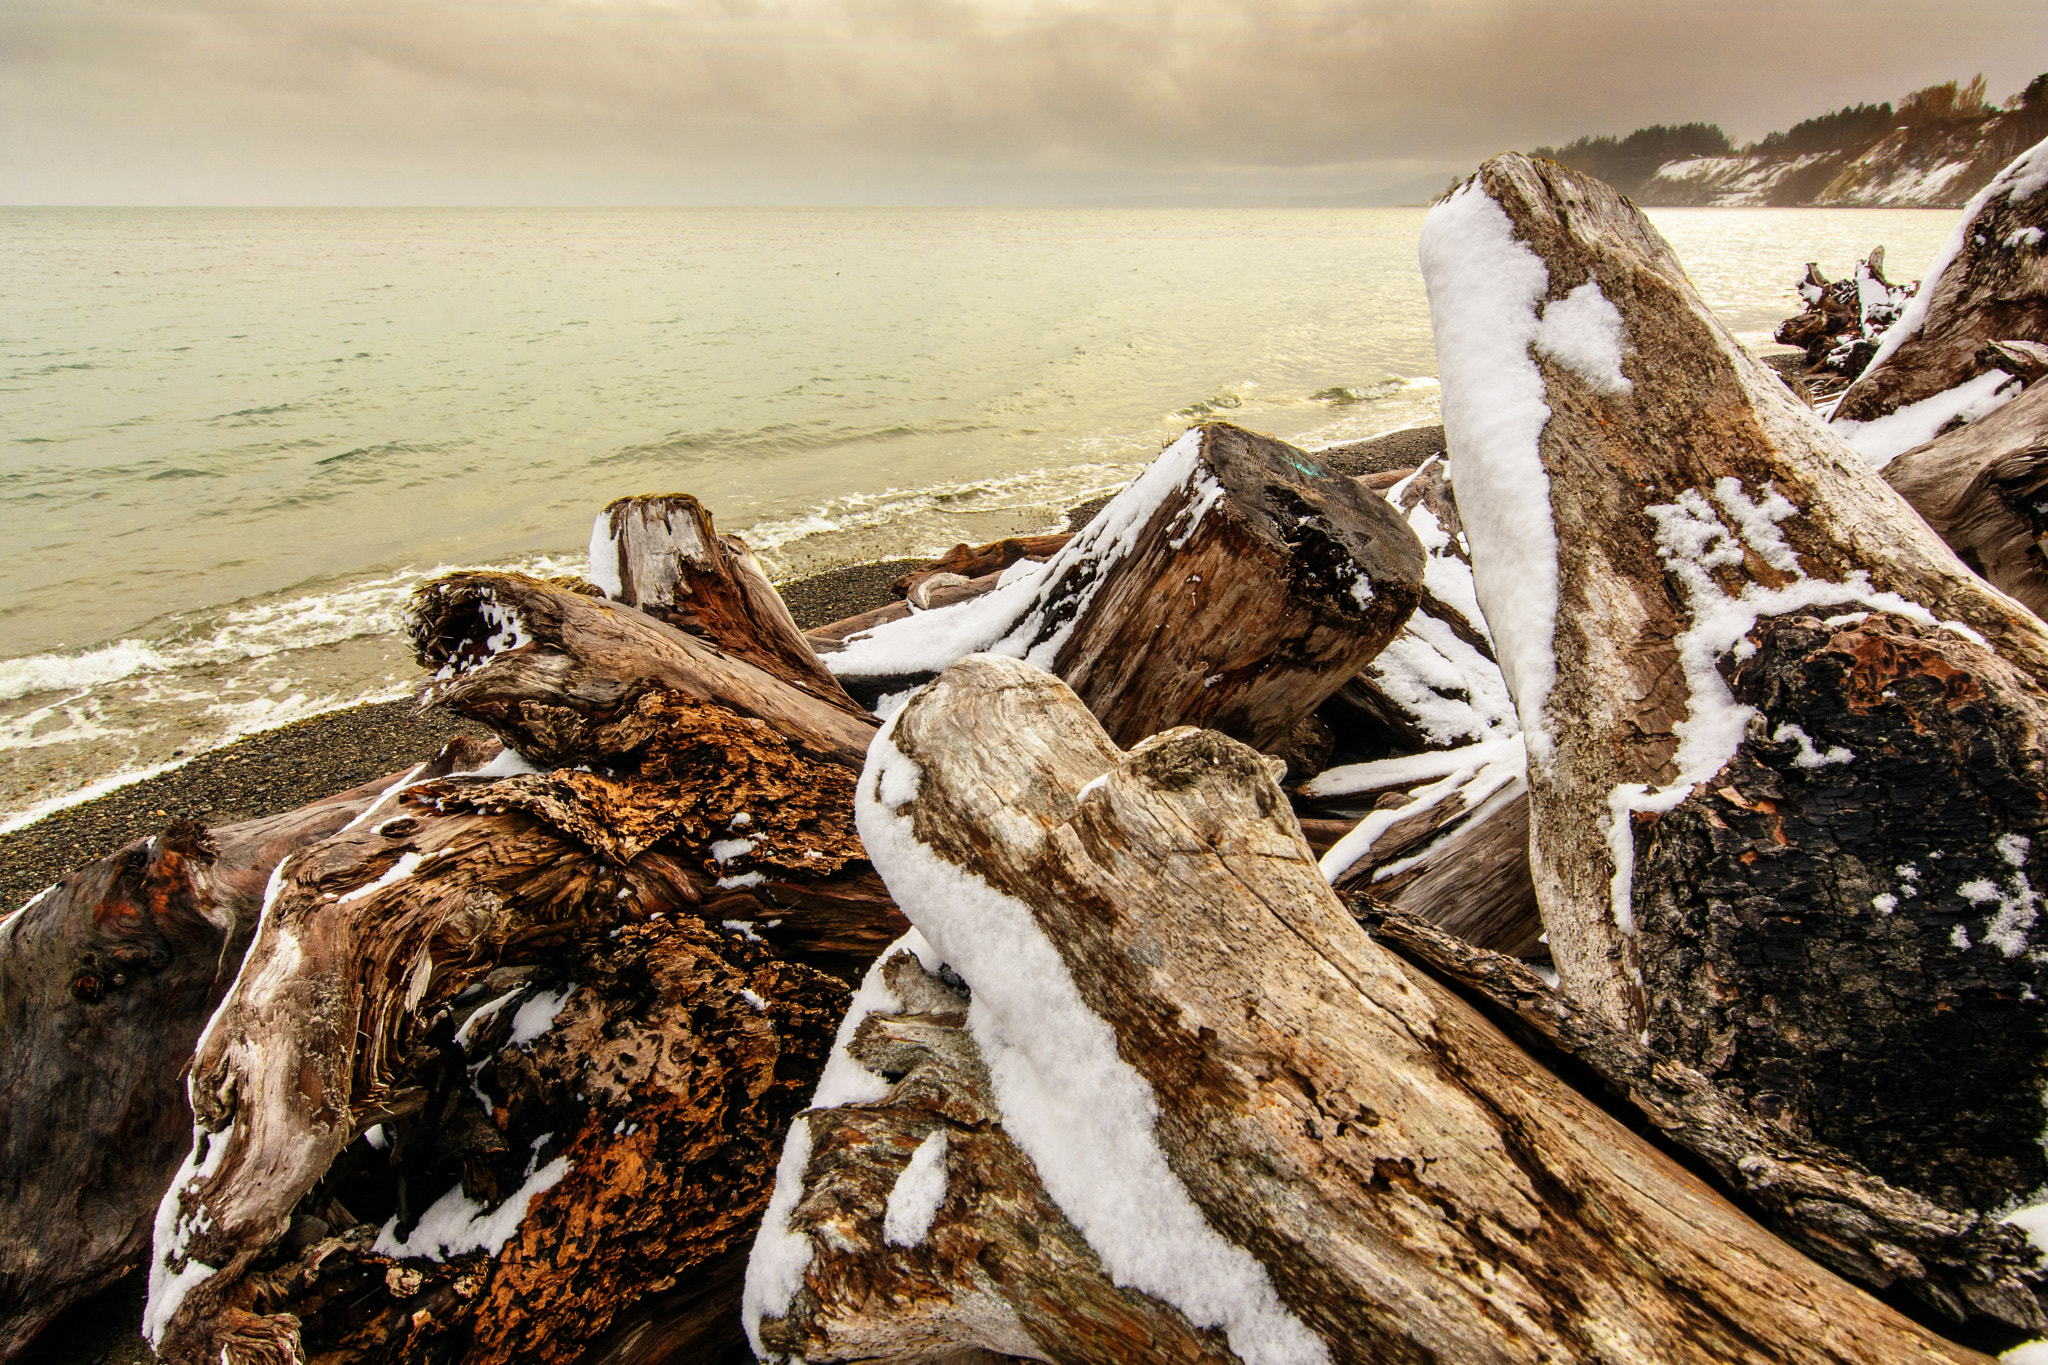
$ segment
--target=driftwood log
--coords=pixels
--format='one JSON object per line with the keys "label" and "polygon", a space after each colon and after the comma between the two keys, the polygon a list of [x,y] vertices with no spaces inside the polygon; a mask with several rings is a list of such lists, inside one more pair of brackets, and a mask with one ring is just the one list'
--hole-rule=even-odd
{"label": "driftwood log", "polygon": [[181,1075],[200,1031],[232,983],[254,931],[266,882],[282,859],[362,818],[405,775],[424,779],[483,762],[493,745],[458,738],[432,762],[282,815],[209,829],[186,820],[71,873],[0,925],[0,1149],[0,1359],[11,1359],[61,1310],[129,1273],[148,1246],[152,1211],[189,1145],[191,1119]]}
{"label": "driftwood log", "polygon": [[600,513],[593,527],[590,555],[593,576],[611,599],[636,607],[749,662],[784,681],[847,711],[861,713],[804,639],[789,610],[742,539],[716,533],[710,512],[688,494],[618,498]]}
{"label": "driftwood log", "polygon": [[2042,616],[2048,616],[2048,561],[2041,546],[2048,530],[2048,416],[2048,387],[2032,387],[2021,397],[1989,415],[1898,456],[1883,467],[1883,475],[1974,571]]}
{"label": "driftwood log", "polygon": [[1068,681],[1119,739],[1128,743],[1173,722],[1210,724],[1263,749],[1280,749],[1309,714],[1392,639],[1421,596],[1422,556],[1414,538],[1388,504],[1286,443],[1224,424],[1204,424],[1180,438],[1045,565],[969,603],[927,611],[849,638],[825,661],[856,696],[872,702],[923,683],[964,654],[987,650],[1027,659]]}
{"label": "driftwood log", "polygon": [[[952,575],[970,580],[1001,573],[1022,561],[1042,562],[1058,552],[1073,538],[1067,534],[1011,537],[978,545],[958,544],[944,554],[899,577],[890,584],[891,590],[900,598],[910,598],[919,584],[936,575]],[[920,603],[920,610],[928,604]]]}
{"label": "driftwood log", "polygon": [[[1287,1361],[1923,1361],[1983,1359],[1932,1335],[1791,1250],[1528,1058],[1461,1000],[1372,943],[1328,890],[1261,755],[1214,732],[1174,729],[1120,754],[1071,691],[1010,659],[965,659],[909,702],[877,742],[859,791],[862,837],[933,952],[972,991],[962,1038],[958,999],[930,985],[900,990],[852,1032],[853,1059],[878,1067],[843,1107],[809,1114],[793,1134],[750,1272],[750,1325],[767,1351],[818,1360],[933,1358],[940,1342],[1045,1360],[1182,1358]],[[1046,1234],[1016,1214],[1043,1204],[1032,1170],[1066,1216]],[[1028,1168],[986,1137],[991,1108]],[[1044,1294],[1046,1273],[1079,1286],[1074,1296]],[[1156,1330],[1164,1351],[1117,1344]]]}
{"label": "driftwood log", "polygon": [[1841,425],[1872,422],[1980,378],[1998,366],[1996,357],[1978,358],[1988,344],[2010,339],[2048,344],[2048,142],[2025,151],[1973,198],[1913,299],[1884,338],[1872,363],[1844,393],[1830,420]]}
{"label": "driftwood log", "polygon": [[658,548],[620,560],[676,574],[646,599],[660,612],[689,603],[702,639],[635,607],[515,575],[455,575],[421,589],[410,630],[436,700],[494,727],[510,747],[490,768],[406,787],[373,822],[313,845],[279,866],[248,961],[192,1058],[192,1148],[158,1212],[147,1327],[174,1360],[653,1359],[709,1359],[736,1344],[740,1257],[770,1183],[766,1154],[818,1074],[851,977],[905,927],[851,829],[852,780],[874,721],[840,697],[777,676],[774,654],[800,636],[773,603],[735,615],[759,575],[675,499],[614,505],[628,547],[651,525],[692,528],[717,557]]}
{"label": "driftwood log", "polygon": [[[1886,1179],[1963,1213],[2004,1211],[2048,1180],[2039,1135],[2048,1122],[2036,1076],[2048,1052],[2048,983],[2031,947],[2048,781],[2038,739],[2048,718],[2048,629],[1969,571],[1863,460],[1812,419],[1711,317],[1661,238],[1625,199],[1559,166],[1498,157],[1432,215],[1423,240],[1458,491],[1479,583],[1529,737],[1533,873],[1551,950],[1568,992],[1622,1033],[1648,1032],[1653,1054],[1694,1067],[1761,1118],[1844,1151]],[[1455,254],[1477,249],[1486,268],[1458,270]]]}

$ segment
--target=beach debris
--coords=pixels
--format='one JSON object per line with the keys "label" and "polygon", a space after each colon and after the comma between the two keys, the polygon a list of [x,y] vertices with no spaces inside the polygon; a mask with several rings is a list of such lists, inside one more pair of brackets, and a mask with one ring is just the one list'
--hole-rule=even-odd
{"label": "beach debris", "polygon": [[1878,246],[1843,279],[1829,282],[1814,262],[1809,262],[1796,288],[1806,306],[1803,312],[1782,322],[1772,335],[1777,342],[1804,350],[1809,380],[1828,374],[1845,385],[1867,368],[1885,333],[1896,321],[1919,287],[1917,282],[1895,285],[1884,276],[1884,247]]}
{"label": "beach debris", "polygon": [[[1007,538],[979,545],[958,544],[944,554],[895,579],[889,588],[899,598],[910,599],[919,585],[935,575],[954,575],[970,580],[1001,573],[1019,562],[1043,562],[1061,550],[1072,538],[1071,533]],[[920,610],[929,604],[919,603]]]}
{"label": "beach debris", "polygon": [[[102,1283],[150,1225],[148,1335],[173,1365],[641,1365],[660,1360],[1350,1360],[1985,1361],[1970,1348],[2045,1336],[2048,945],[2038,941],[2048,792],[2048,628],[2038,615],[2044,417],[2024,385],[2048,370],[2048,340],[2023,316],[2047,175],[2036,148],[1969,210],[1950,258],[1903,307],[1874,254],[1856,277],[1854,325],[1868,336],[1899,308],[1864,381],[1879,408],[1826,425],[1714,320],[1655,228],[1612,189],[1553,163],[1496,157],[1430,212],[1421,251],[1442,373],[1445,427],[1320,456],[1222,422],[1195,425],[1070,538],[962,547],[905,579],[907,601],[803,634],[745,547],[684,493],[618,499],[596,519],[589,580],[456,572],[422,587],[408,617],[429,703],[486,724],[504,743],[274,823],[270,852],[188,826],[75,875],[1,925],[0,992],[14,1074],[42,1076],[0,1121],[17,1220],[56,1219],[66,1178],[99,1210],[41,1281],[0,1260],[15,1355],[53,1304]],[[92,1172],[124,1103],[156,1136]],[[113,1028],[136,1045],[88,1086],[76,1061]],[[169,955],[146,984],[127,971],[124,934]],[[1849,297],[1812,272],[1814,312],[1842,316]],[[49,1180],[20,1154],[62,1149]]]}
{"label": "beach debris", "polygon": [[[1622,1358],[1681,1362],[1971,1359],[1793,1251],[1537,1067],[1463,1001],[1368,938],[1325,882],[1262,755],[1213,731],[1177,728],[1120,751],[1069,688],[1018,660],[963,659],[906,704],[876,740],[858,790],[861,834],[921,939],[877,973],[896,988],[849,1017],[849,1072],[792,1130],[750,1270],[746,1322],[763,1359],[913,1359],[942,1343],[1040,1359],[1153,1360],[1168,1342],[1178,1358],[1273,1362]],[[946,1132],[946,1189],[914,1245],[883,1237],[894,1191],[932,1131]],[[927,1023],[941,965],[966,988]],[[1019,1224],[1050,1201],[1049,1238]],[[1029,1161],[982,1136],[995,1126]]]}
{"label": "beach debris", "polygon": [[2048,344],[2048,140],[2023,152],[1971,200],[1928,272],[1926,280],[1888,332],[1870,364],[1843,395],[1830,420],[1835,429],[1876,465],[1931,439],[1950,425],[1979,419],[2017,395],[2025,380],[1987,346],[2008,340]]}

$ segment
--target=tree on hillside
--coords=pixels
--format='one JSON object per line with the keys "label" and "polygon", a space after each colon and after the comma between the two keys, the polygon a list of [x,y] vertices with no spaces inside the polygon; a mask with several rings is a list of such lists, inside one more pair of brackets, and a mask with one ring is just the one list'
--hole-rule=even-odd
{"label": "tree on hillside", "polygon": [[1805,153],[1838,151],[1866,146],[1880,138],[1894,126],[1894,108],[1888,101],[1872,105],[1858,104],[1802,121],[1785,131],[1771,133],[1747,149],[1750,153],[1796,155]]}
{"label": "tree on hillside", "polygon": [[1905,97],[1898,106],[1898,120],[1901,125],[1912,127],[1935,126],[1983,118],[1994,111],[1986,99],[1987,84],[1984,75],[1980,73],[1965,85],[1954,80],[1928,86]]}
{"label": "tree on hillside", "polygon": [[1718,125],[1698,121],[1679,125],[1650,125],[1619,139],[1609,136],[1589,136],[1580,138],[1560,148],[1538,147],[1533,154],[1614,183],[1650,172],[1666,161],[1690,157],[1732,154],[1734,147],[1727,135]]}

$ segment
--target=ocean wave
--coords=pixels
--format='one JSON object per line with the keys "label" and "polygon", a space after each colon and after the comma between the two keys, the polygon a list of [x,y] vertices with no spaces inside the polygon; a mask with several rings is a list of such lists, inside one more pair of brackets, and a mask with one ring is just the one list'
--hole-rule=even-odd
{"label": "ocean wave", "polygon": [[891,527],[903,533],[901,554],[914,554],[947,547],[918,540],[919,533],[951,518],[1045,507],[1059,510],[1124,484],[1139,467],[1135,464],[1087,463],[953,483],[841,495],[792,517],[757,522],[741,533],[750,548],[773,568],[775,549],[806,538]]}
{"label": "ocean wave", "polygon": [[[407,568],[333,589],[279,600],[260,601],[174,617],[155,639],[126,638],[75,654],[47,653],[0,661],[0,701],[11,701],[43,693],[101,688],[139,675],[181,672],[268,658],[369,636],[394,636],[402,630],[404,605],[420,582],[460,569],[444,565],[425,570]],[[508,569],[546,575],[583,572],[586,566],[581,555],[535,555],[504,564],[462,567]]]}

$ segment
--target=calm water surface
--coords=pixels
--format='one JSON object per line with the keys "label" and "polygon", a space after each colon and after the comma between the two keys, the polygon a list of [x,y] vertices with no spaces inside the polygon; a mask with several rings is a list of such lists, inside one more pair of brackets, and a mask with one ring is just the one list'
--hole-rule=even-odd
{"label": "calm water surface", "polygon": [[[392,635],[406,593],[437,566],[490,563],[579,572],[592,514],[610,497],[653,490],[694,492],[780,574],[1055,526],[1072,503],[1117,485],[1191,421],[1214,414],[1312,446],[1436,420],[1435,362],[1415,250],[1422,210],[122,210],[0,210],[0,543],[0,821],[245,732],[411,686],[416,671]],[[1726,323],[1756,341],[1797,305],[1790,285],[1809,258],[1833,274],[1883,242],[1895,277],[1914,277],[1952,224],[1948,212],[1663,209],[1652,214]]]}

